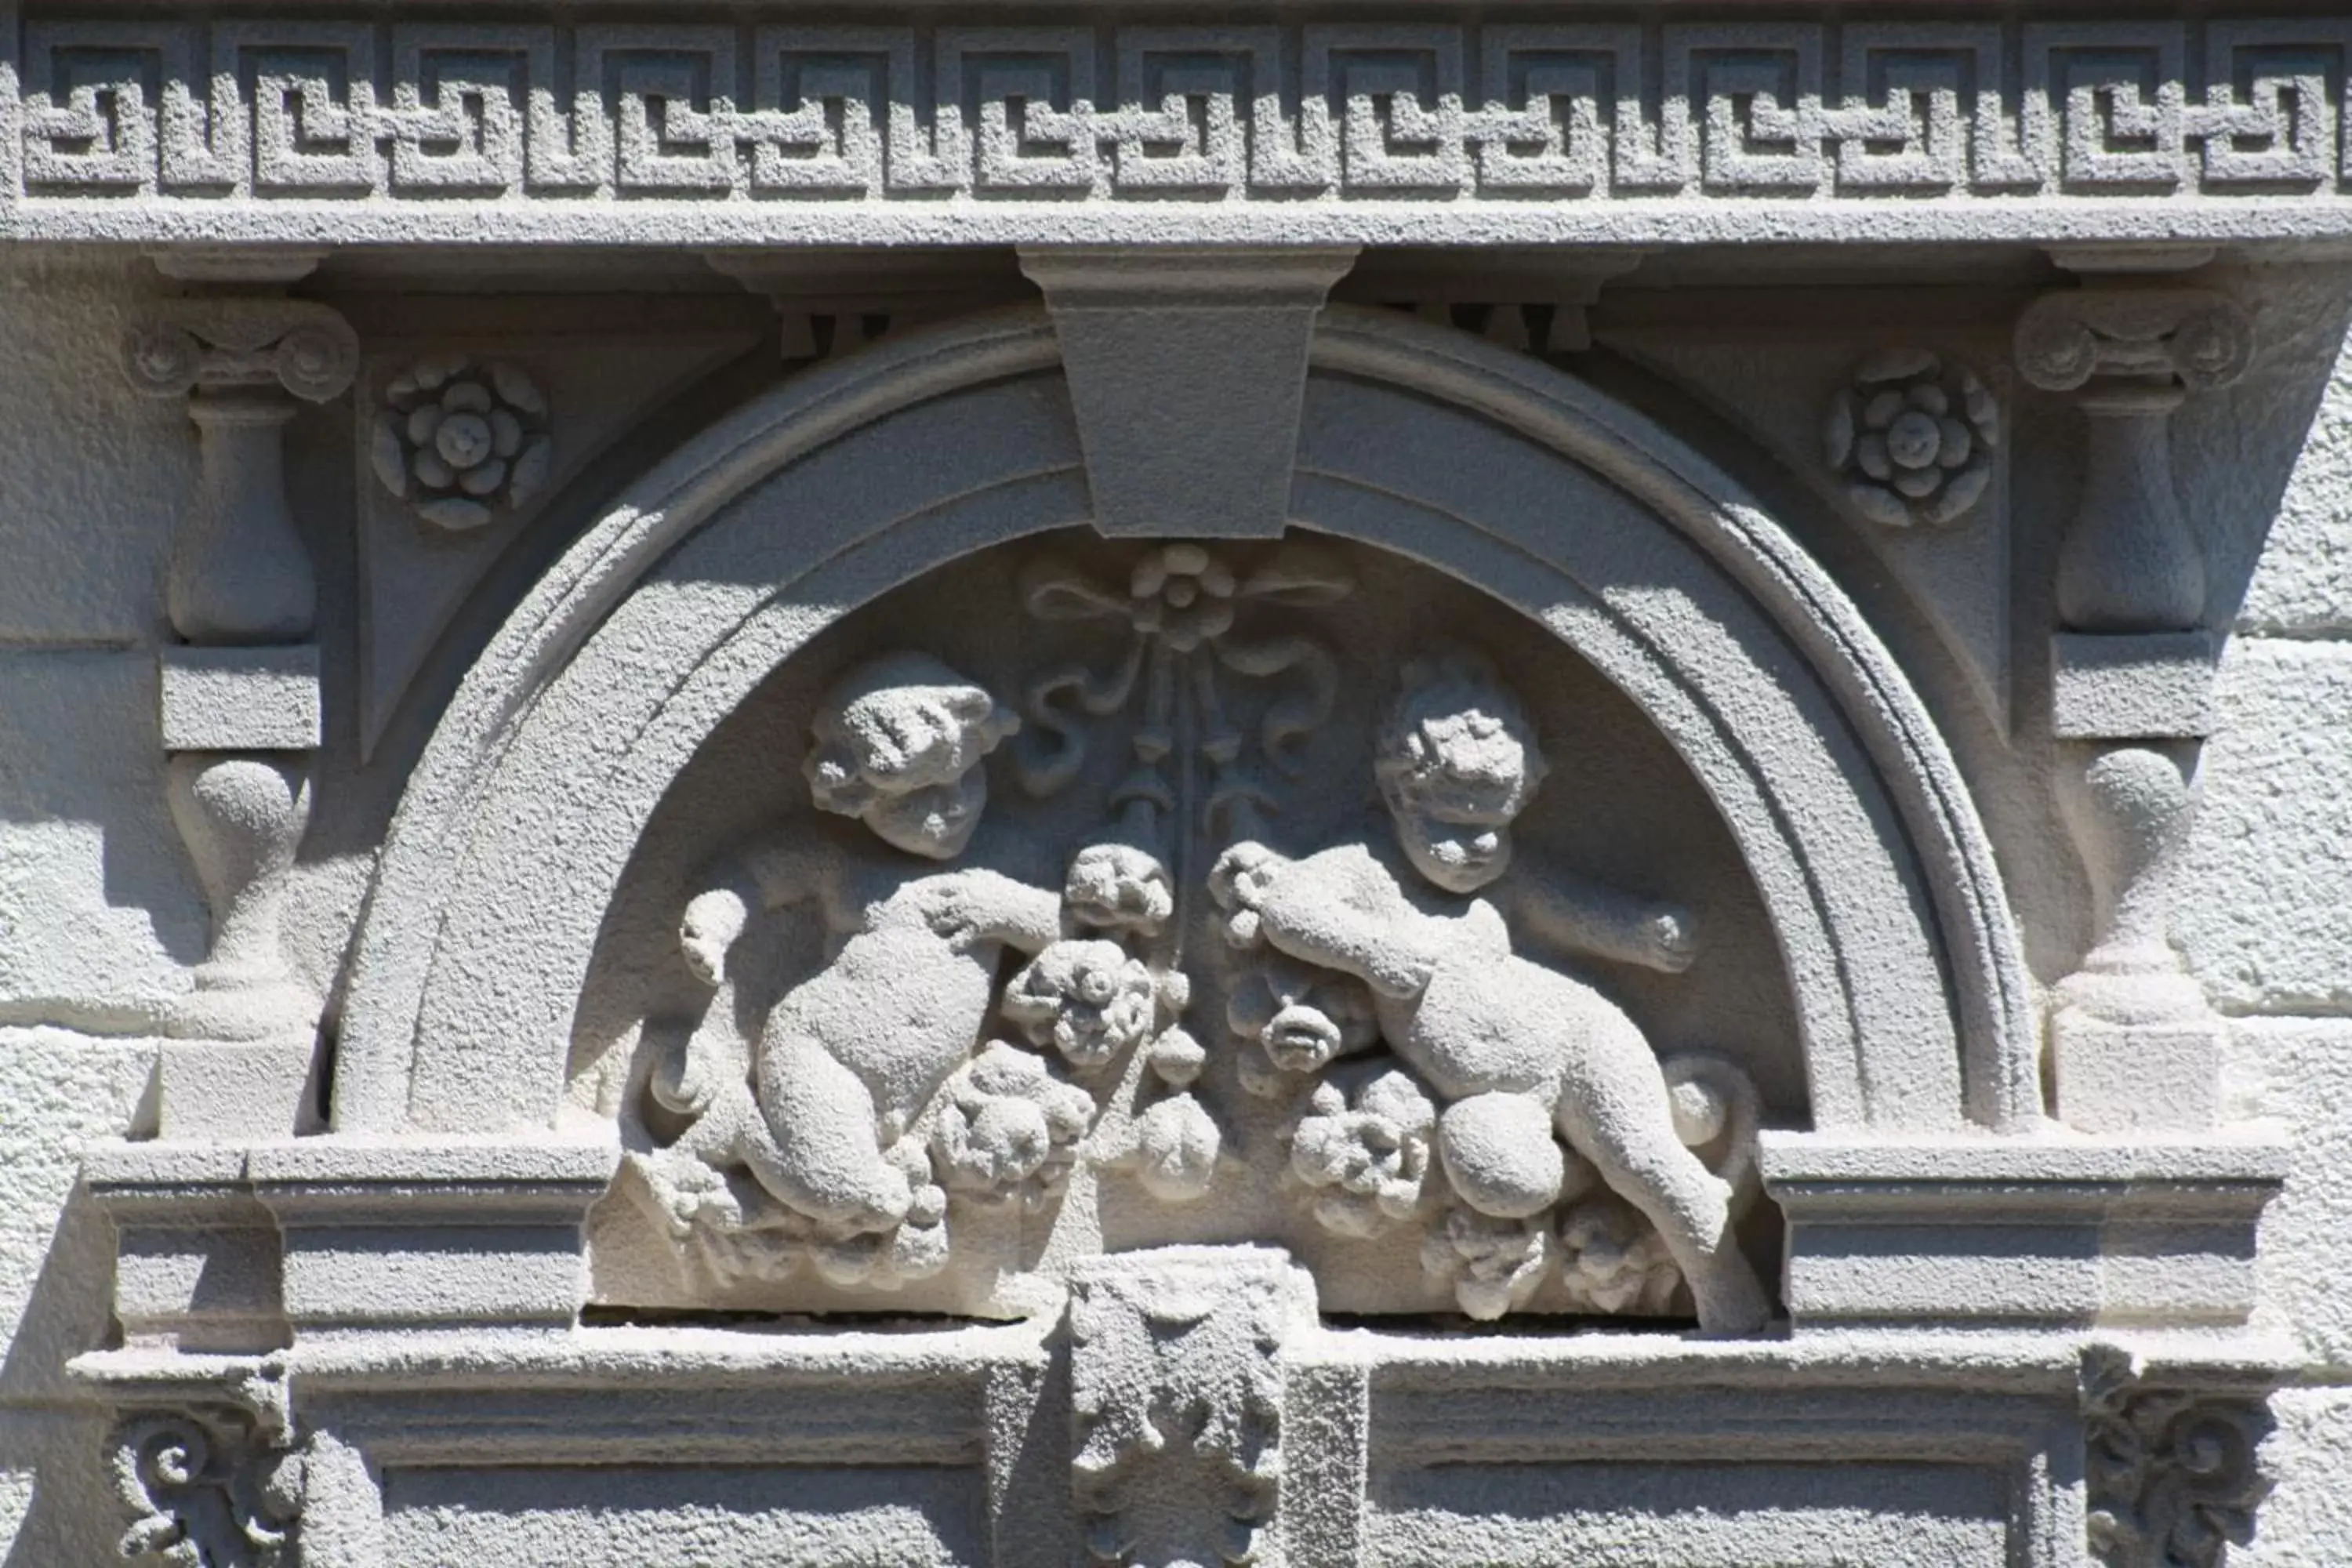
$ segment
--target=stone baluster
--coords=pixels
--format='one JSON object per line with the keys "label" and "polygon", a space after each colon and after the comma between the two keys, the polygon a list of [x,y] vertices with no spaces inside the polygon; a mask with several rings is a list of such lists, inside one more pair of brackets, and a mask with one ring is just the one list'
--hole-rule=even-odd
{"label": "stone baluster", "polygon": [[184,398],[198,436],[203,476],[193,510],[175,538],[166,577],[166,609],[176,640],[161,650],[162,726],[171,807],[210,904],[213,941],[189,992],[164,1020],[161,1109],[163,1137],[283,1134],[295,1130],[312,1054],[320,1000],[289,973],[279,945],[279,914],[289,874],[310,811],[310,755],[321,740],[314,584],[310,562],[286,500],[282,436],[300,400],[324,403],[347,388],[357,366],[357,339],[344,319],[323,305],[271,297],[182,300],[157,307],[131,327],[124,343],[124,370],[149,395]]}
{"label": "stone baluster", "polygon": [[2170,415],[2190,394],[2228,385],[2242,374],[2252,350],[2252,326],[2238,307],[2212,291],[2156,285],[2082,288],[2042,297],[2021,317],[2014,338],[2018,365],[2032,385],[2070,395],[2088,426],[2080,502],[2061,549],[2055,594],[2060,626],[2053,643],[2053,726],[2060,743],[2058,801],[2081,852],[2095,901],[2095,942],[2076,970],[2057,985],[2051,1038],[2060,1120],[2087,1131],[2204,1128],[2219,1121],[2222,1026],[2170,942],[2169,918],[2175,873],[2195,817],[2202,738],[2211,731],[2211,684],[2221,639],[2203,626],[2208,586],[2198,530],[2182,510],[2171,471]]}

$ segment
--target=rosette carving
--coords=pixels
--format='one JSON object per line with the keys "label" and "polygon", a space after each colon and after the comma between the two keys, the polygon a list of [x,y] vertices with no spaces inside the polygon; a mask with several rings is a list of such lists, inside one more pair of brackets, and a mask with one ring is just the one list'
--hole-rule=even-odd
{"label": "rosette carving", "polygon": [[1890,527],[1938,526],[1955,521],[1973,509],[1990,481],[2000,435],[1999,408],[1991,393],[1972,372],[1924,350],[1901,350],[1874,354],[1855,368],[1851,385],[1833,396],[1823,425],[1825,458],[1855,508],[1873,521]]}
{"label": "rosette carving", "polygon": [[393,496],[413,501],[419,518],[446,531],[466,532],[489,523],[499,509],[512,510],[530,503],[545,487],[552,455],[547,400],[536,384],[516,365],[501,361],[478,365],[462,354],[427,357],[389,383],[372,434],[371,462],[380,481]]}

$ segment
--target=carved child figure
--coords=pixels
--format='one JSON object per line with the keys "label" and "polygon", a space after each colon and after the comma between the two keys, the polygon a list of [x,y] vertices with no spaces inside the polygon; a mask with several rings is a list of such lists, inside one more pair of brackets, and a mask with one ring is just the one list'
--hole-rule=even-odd
{"label": "carved child figure", "polygon": [[1552,946],[1670,973],[1686,970],[1696,952],[1691,920],[1684,910],[1550,868],[1506,879],[1515,863],[1512,826],[1549,772],[1536,736],[1516,696],[1481,656],[1459,650],[1408,664],[1400,693],[1378,737],[1374,771],[1398,845],[1413,868],[1433,887],[1456,895],[1484,894],[1507,915],[1515,931],[1531,931]]}
{"label": "carved child figure", "polygon": [[[1405,859],[1451,898],[1433,898],[1369,845],[1341,845],[1294,861],[1255,842],[1234,846],[1213,871],[1213,889],[1230,915],[1230,934],[1362,979],[1373,993],[1382,1037],[1445,1100],[1436,1141],[1449,1183],[1470,1208],[1500,1220],[1534,1215],[1560,1195],[1567,1172],[1553,1130],[1656,1226],[1691,1287],[1704,1327],[1718,1334],[1751,1331],[1766,1319],[1767,1302],[1731,1232],[1732,1192],[1680,1140],[1661,1066],[1641,1032],[1621,1010],[1586,984],[1516,954],[1502,910],[1476,892],[1500,875],[1510,860],[1509,827],[1541,777],[1542,761],[1517,703],[1475,664],[1416,667],[1381,738],[1379,775]],[[1573,931],[1583,944],[1673,968],[1687,963],[1687,926],[1665,911],[1636,916],[1621,894],[1591,910],[1552,898],[1544,926]]]}
{"label": "carved child figure", "polygon": [[768,1015],[754,1058],[757,1116],[729,1112],[708,1085],[700,1097],[713,1102],[679,1146],[713,1164],[740,1160],[769,1192],[793,1210],[844,1228],[883,1231],[906,1219],[916,1192],[908,1173],[885,1154],[980,1042],[1004,949],[1037,954],[1059,936],[1059,896],[981,868],[929,869],[962,853],[980,820],[987,791],[982,758],[1019,724],[988,692],[928,656],[898,652],[854,668],[825,697],[805,770],[818,808],[858,819],[896,855],[878,855],[801,829],[755,847],[687,907],[679,935],[690,967],[710,984],[722,982],[728,952],[753,910],[814,900],[821,904],[829,934],[827,965],[787,992]]}

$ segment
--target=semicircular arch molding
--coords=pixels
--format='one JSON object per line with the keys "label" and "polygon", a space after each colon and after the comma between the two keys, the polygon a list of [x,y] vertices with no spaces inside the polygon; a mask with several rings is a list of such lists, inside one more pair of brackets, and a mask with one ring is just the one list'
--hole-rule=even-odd
{"label": "semicircular arch molding", "polygon": [[[420,762],[390,834],[359,942],[336,1075],[337,1131],[496,1135],[552,1125],[562,1102],[572,1019],[605,910],[647,821],[706,739],[777,667],[827,626],[890,589],[972,551],[1090,520],[1086,479],[1051,325],[1041,311],[1011,311],[913,336],[777,387],[690,443],[635,488],[542,578],[470,672]],[[1294,524],[1402,552],[1480,588],[1547,627],[1628,695],[1667,738],[1720,811],[1769,915],[1793,994],[1816,1127],[1899,1131],[2028,1126],[2041,1114],[2029,992],[1990,847],[1957,771],[1919,700],[1848,599],[1740,488],[1654,424],[1543,363],[1390,314],[1332,309],[1316,336],[1292,508]]]}

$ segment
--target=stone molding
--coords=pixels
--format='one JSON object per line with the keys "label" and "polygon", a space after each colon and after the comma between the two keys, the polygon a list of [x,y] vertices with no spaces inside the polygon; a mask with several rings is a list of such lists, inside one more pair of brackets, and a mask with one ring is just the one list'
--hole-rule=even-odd
{"label": "stone molding", "polygon": [[205,241],[824,242],[1475,241],[1816,239],[2098,241],[2335,238],[2352,232],[2352,139],[2343,100],[2352,26],[2339,19],[1758,22],[1036,26],[817,26],[700,14],[661,24],[173,18],[38,11],[22,23],[23,93],[0,140],[18,150],[0,212],[7,237],[173,242],[198,211]]}
{"label": "stone molding", "polygon": [[[239,1499],[266,1533],[299,1534],[302,1563],[382,1568],[398,1561],[396,1510],[406,1479],[424,1471],[490,1471],[523,1478],[593,1467],[617,1479],[656,1468],[683,1478],[710,1467],[940,1466],[985,1478],[985,1560],[1028,1568],[1074,1562],[1366,1563],[1398,1556],[1398,1510],[1448,1486],[1541,1488],[1596,1463],[1621,1487],[1667,1475],[1697,1489],[1720,1467],[1858,1467],[1882,1487],[1903,1472],[1939,1477],[1999,1533],[2004,1561],[2212,1568],[2221,1539],[2244,1540],[2264,1486],[2254,1458],[2263,1395],[2284,1373],[2261,1344],[2093,1331],[1847,1331],[1736,1342],[1633,1335],[1399,1335],[1318,1323],[1313,1286],[1270,1248],[1167,1248],[1100,1260],[1133,1288],[1106,1291],[1103,1277],[1026,1323],[747,1333],[709,1327],[584,1326],[569,1332],[422,1332],[323,1336],[272,1356],[190,1355],[139,1347],[89,1352],[71,1363],[78,1384],[118,1418],[110,1450],[128,1464],[154,1441],[195,1429],[213,1447],[192,1507],[182,1488],[124,1490],[125,1515],[160,1540],[194,1523],[230,1549],[205,1562],[248,1563]],[[1774,1507],[1725,1510],[1717,1540],[1738,1542],[1741,1561],[1795,1561]],[[1183,1485],[1139,1487],[1136,1513],[1066,1512],[1075,1483],[1080,1502],[1112,1503],[1118,1482],[1163,1467]],[[1113,1465],[1088,1462],[1090,1436],[1142,1437],[1099,1447]],[[1465,1549],[1459,1561],[1559,1560]],[[1105,1410],[1141,1416],[1141,1428],[1104,1423]],[[1889,1486],[1890,1510],[1919,1490]]]}

